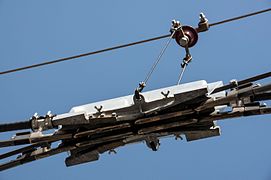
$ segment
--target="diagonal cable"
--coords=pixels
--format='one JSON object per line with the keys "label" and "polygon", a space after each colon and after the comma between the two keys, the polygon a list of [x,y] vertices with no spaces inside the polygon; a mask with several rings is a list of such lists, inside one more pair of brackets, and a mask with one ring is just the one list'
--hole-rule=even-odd
{"label": "diagonal cable", "polygon": [[[50,61],[46,61],[44,62],[31,65],[17,68],[4,71],[0,72],[0,76],[1,75],[12,73],[19,71],[35,68],[48,65],[66,61],[69,61],[83,57],[101,53],[114,50],[123,48],[136,45],[161,39],[166,38],[171,36],[171,34],[166,34],[168,35],[164,35],[152,38],[139,41],[121,45],[116,46],[99,50],[86,53],[58,59]],[[240,16],[232,18],[217,22],[209,24],[210,27],[233,21],[239,20],[245,18],[263,13],[270,11],[271,11],[271,7],[267,9],[255,12]]]}
{"label": "diagonal cable", "polygon": [[145,84],[147,84],[147,82],[151,76],[154,71],[156,67],[160,61],[162,57],[170,43],[172,39],[175,34],[176,31],[173,31],[173,32],[169,38],[165,45],[162,49],[156,60],[153,65],[146,77],[144,81]]}

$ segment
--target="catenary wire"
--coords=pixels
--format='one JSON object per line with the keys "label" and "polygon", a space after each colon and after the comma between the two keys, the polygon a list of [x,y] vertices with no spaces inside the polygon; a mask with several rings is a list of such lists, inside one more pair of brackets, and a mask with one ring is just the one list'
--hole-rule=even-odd
{"label": "catenary wire", "polygon": [[114,50],[122,48],[131,46],[148,42],[158,40],[163,38],[170,37],[170,33],[169,35],[164,35],[152,38],[139,41],[130,43],[117,46],[112,47],[86,53],[72,56],[58,59],[52,61],[48,61],[41,63],[31,65],[23,67],[13,69],[5,71],[0,72],[0,75],[11,73],[24,70],[33,68],[47,65],[52,64],[58,63],[61,62],[75,59],[100,53]]}
{"label": "catenary wire", "polygon": [[[57,63],[65,61],[73,60],[79,58],[92,55],[101,53],[118,49],[136,45],[161,39],[166,38],[171,36],[171,34],[166,34],[168,35],[164,35],[152,38],[139,41],[121,45],[116,46],[99,50],[86,53],[58,59],[50,61],[42,62],[44,63],[39,63],[31,65],[18,68],[8,70],[0,72],[0,75],[8,74],[11,73],[28,69],[30,69],[43,66]],[[228,19],[214,23],[209,24],[210,27],[233,21],[238,20],[252,16],[270,11],[271,11],[271,8],[255,12],[240,16]]]}
{"label": "catenary wire", "polygon": [[234,21],[245,18],[259,14],[264,13],[270,11],[271,11],[271,8],[269,8],[267,9],[251,13],[236,17],[232,18],[217,22],[209,24],[210,28],[211,26],[215,26],[221,24],[227,23],[233,21]]}

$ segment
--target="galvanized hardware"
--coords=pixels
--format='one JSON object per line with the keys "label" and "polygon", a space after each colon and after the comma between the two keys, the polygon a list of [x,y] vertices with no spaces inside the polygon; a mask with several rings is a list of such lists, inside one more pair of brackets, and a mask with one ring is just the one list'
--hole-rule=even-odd
{"label": "galvanized hardware", "polygon": [[181,25],[180,21],[172,20],[172,26],[170,30],[171,34],[174,30],[178,30],[181,26]]}
{"label": "galvanized hardware", "polygon": [[[133,143],[145,141],[147,146],[154,151],[158,150],[160,144],[159,139],[165,137],[172,136],[176,139],[182,139],[185,135],[186,141],[191,141],[220,135],[220,129],[215,122],[223,119],[264,114],[271,114],[271,107],[264,105],[262,101],[271,99],[271,84],[261,86],[251,82],[265,78],[271,74],[271,72],[234,83],[239,85],[232,91],[233,84],[223,86],[222,81],[208,83],[203,80],[180,85],[177,85],[140,93],[140,99],[136,100],[135,95],[131,95],[75,107],[68,112],[54,117],[49,111],[46,116],[42,117],[35,114],[29,124],[20,122],[0,125],[0,132],[10,130],[21,130],[31,126],[35,132],[30,133],[26,132],[17,133],[12,139],[4,141],[0,141],[0,148],[5,147],[30,144],[29,145],[0,155],[0,160],[13,156],[19,155],[19,158],[12,161],[0,164],[0,171],[63,152],[70,152],[70,156],[65,159],[66,166],[70,166],[98,160],[100,154],[107,152],[113,153],[116,148]],[[54,133],[48,134],[43,134],[42,131],[51,128],[59,127]],[[49,144],[57,144],[54,142],[62,142],[56,147],[50,148]],[[105,107],[102,112],[101,104]],[[92,116],[91,120],[87,119]]]}
{"label": "galvanized hardware", "polygon": [[182,64],[181,62],[181,67],[182,69],[179,76],[177,84],[180,84],[181,81],[184,73],[188,64],[192,61],[192,57],[189,51],[189,49],[186,45],[185,51],[186,49],[186,54],[184,58],[183,59]]}
{"label": "galvanized hardware", "polygon": [[140,92],[142,92],[144,88],[145,86],[146,88],[146,86],[145,82],[140,82],[138,88],[136,88],[135,93],[135,99],[140,100],[141,99]]}
{"label": "galvanized hardware", "polygon": [[31,126],[33,131],[43,131],[48,129],[52,129],[53,128],[52,121],[53,117],[57,116],[52,114],[51,114],[50,110],[46,115],[47,116],[38,116],[38,114],[36,113],[33,115],[30,121],[31,121]]}
{"label": "galvanized hardware", "polygon": [[232,79],[231,81],[230,79],[230,84],[234,87],[232,89],[239,87],[238,86],[238,81],[236,79]]}
{"label": "galvanized hardware", "polygon": [[209,27],[208,20],[203,13],[200,13],[199,20],[200,18],[200,22],[198,24],[198,28],[196,28],[197,32],[203,32],[209,30]]}
{"label": "galvanized hardware", "polygon": [[187,53],[185,57],[183,58],[183,62],[181,64],[182,69],[183,68],[189,64],[192,60],[192,57],[190,53]]}
{"label": "galvanized hardware", "polygon": [[146,86],[145,82],[140,82],[139,85],[139,92],[143,92],[141,91],[145,88],[143,87],[147,87]]}
{"label": "galvanized hardware", "polygon": [[32,152],[31,153],[32,157],[34,155],[36,155],[48,152],[50,149],[51,148],[49,148],[45,146],[46,147],[41,147],[36,150]]}

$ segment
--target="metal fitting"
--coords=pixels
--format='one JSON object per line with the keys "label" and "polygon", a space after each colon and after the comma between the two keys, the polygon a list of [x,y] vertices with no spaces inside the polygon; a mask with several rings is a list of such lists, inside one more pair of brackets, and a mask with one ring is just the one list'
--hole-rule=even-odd
{"label": "metal fitting", "polygon": [[230,89],[232,90],[238,87],[238,81],[236,79],[232,79],[231,81],[230,79],[230,84],[234,87],[232,88]]}
{"label": "metal fitting", "polygon": [[46,130],[51,129],[53,128],[52,121],[53,117],[55,117],[55,115],[51,114],[50,110],[46,115],[45,117],[41,116],[37,116],[39,115],[36,113],[32,116],[31,121],[31,126],[32,130],[36,132],[37,131],[42,131]]}
{"label": "metal fitting", "polygon": [[183,68],[188,65],[191,61],[192,60],[192,56],[191,55],[187,53],[185,57],[183,59],[183,63],[182,61],[181,67]]}
{"label": "metal fitting", "polygon": [[135,92],[135,96],[134,96],[136,100],[140,100],[142,95],[140,95],[140,94],[144,88],[145,86],[146,88],[146,83],[144,82],[140,82],[138,88],[136,88]]}
{"label": "metal fitting", "polygon": [[166,98],[168,98],[168,96],[170,92],[171,91],[167,91],[165,94],[162,90],[161,94]]}
{"label": "metal fitting", "polygon": [[142,92],[142,90],[146,87],[146,83],[144,82],[140,82],[139,84],[138,91],[141,92]]}
{"label": "metal fitting", "polygon": [[180,26],[176,31],[174,36],[173,37],[176,41],[181,47],[192,47],[196,44],[198,40],[198,36],[197,32],[193,27],[189,26]]}
{"label": "metal fitting", "polygon": [[180,21],[172,20],[172,28],[174,29],[178,29],[181,25]]}
{"label": "metal fitting", "polygon": [[180,46],[185,47],[187,46],[189,42],[189,38],[185,35],[179,40]]}
{"label": "metal fitting", "polygon": [[200,13],[199,17],[200,21],[198,24],[198,28],[196,29],[198,33],[199,32],[203,32],[208,30],[209,28],[208,20],[203,13]]}
{"label": "metal fitting", "polygon": [[98,111],[96,112],[101,113],[103,106],[102,105],[98,107],[96,106],[93,107]]}

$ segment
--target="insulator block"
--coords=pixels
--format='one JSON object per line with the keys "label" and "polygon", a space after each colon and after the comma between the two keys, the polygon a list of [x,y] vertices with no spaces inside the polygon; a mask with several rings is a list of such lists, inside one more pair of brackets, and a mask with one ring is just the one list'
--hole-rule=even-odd
{"label": "insulator block", "polygon": [[[197,43],[198,39],[198,34],[197,32],[193,27],[189,26],[182,26],[182,29],[186,37],[187,35],[188,39],[188,47],[192,47]],[[177,43],[178,44],[183,47],[180,42],[180,41],[182,38],[183,37],[181,32],[179,31],[177,31],[175,35],[175,39]]]}

